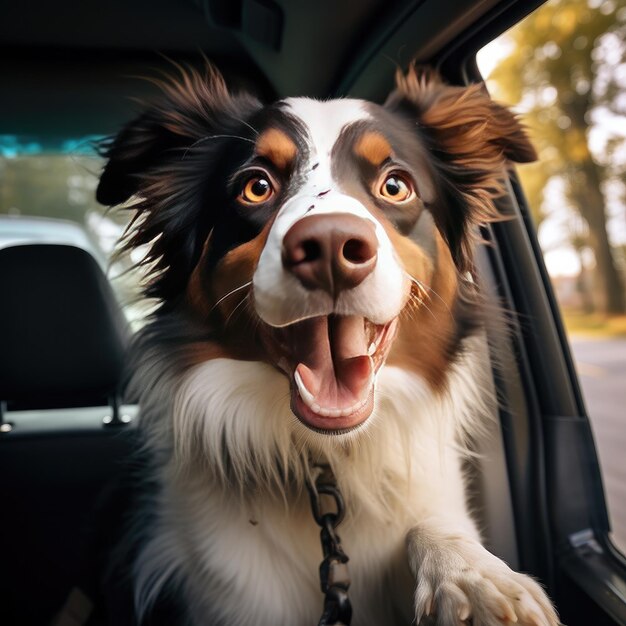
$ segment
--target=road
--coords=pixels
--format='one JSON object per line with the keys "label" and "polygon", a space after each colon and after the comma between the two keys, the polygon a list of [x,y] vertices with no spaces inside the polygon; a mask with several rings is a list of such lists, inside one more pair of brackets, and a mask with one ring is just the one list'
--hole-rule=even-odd
{"label": "road", "polygon": [[598,451],[613,533],[612,537],[615,544],[626,554],[626,339],[594,339],[572,338],[571,345]]}

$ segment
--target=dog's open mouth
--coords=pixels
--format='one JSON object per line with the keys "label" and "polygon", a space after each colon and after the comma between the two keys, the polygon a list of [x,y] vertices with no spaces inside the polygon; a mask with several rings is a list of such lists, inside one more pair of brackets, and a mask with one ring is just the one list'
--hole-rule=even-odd
{"label": "dog's open mouth", "polygon": [[362,424],[371,415],[374,405],[374,385],[375,375],[384,362],[395,335],[396,319],[384,325],[377,325],[359,316],[341,316],[332,315],[312,318],[281,328],[272,329],[272,342],[277,364],[291,379],[291,408],[295,415],[307,426],[318,431],[335,433],[348,431]]}

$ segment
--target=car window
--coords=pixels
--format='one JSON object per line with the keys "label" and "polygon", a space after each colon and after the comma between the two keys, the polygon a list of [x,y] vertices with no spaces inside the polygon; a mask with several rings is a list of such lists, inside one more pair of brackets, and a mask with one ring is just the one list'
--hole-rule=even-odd
{"label": "car window", "polygon": [[[112,264],[111,255],[131,216],[127,212],[107,210],[95,202],[95,189],[102,163],[95,148],[97,138],[58,139],[0,135],[0,248],[29,243],[63,244],[77,246],[91,253],[107,275],[132,326],[139,327],[147,311],[145,304],[138,301],[139,275],[131,269],[132,259],[123,258]],[[99,425],[111,415],[110,407],[83,407],[70,410],[5,411],[5,422],[19,427],[20,431],[72,428],[82,425]],[[130,421],[136,412],[136,407],[124,406],[120,415],[124,421]]]}
{"label": "car window", "polygon": [[546,265],[561,309],[593,431],[602,471],[614,544],[626,552],[626,287],[626,0],[552,0],[477,53],[478,66],[494,99],[510,104],[523,116],[539,153],[539,161],[517,169],[537,230]]}
{"label": "car window", "polygon": [[102,162],[96,151],[97,137],[67,138],[46,138],[0,135],[0,248],[21,243],[51,243],[75,245],[88,251],[95,257],[109,277],[129,320],[134,327],[139,326],[146,312],[146,305],[137,301],[139,275],[130,269],[134,259],[122,258],[111,264],[111,255],[130,218],[129,211],[107,210],[95,201],[95,191]]}

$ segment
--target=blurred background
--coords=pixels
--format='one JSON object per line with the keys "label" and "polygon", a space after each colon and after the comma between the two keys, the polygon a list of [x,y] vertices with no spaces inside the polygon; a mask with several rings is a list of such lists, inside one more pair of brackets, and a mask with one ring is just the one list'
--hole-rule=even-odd
{"label": "blurred background", "polygon": [[626,259],[626,0],[552,0],[517,26],[481,50],[478,63],[493,98],[511,105],[521,115],[539,152],[539,162],[519,168],[519,175],[536,224],[546,263],[567,322],[574,329],[585,326],[590,330],[595,326],[620,327],[626,334],[626,304],[624,280]]}
{"label": "blurred background", "polygon": [[626,546],[626,269],[626,0],[550,0],[525,20],[481,50],[476,60],[493,98],[511,106],[522,117],[539,152],[538,162],[519,167],[517,172],[529,204],[554,290],[560,305],[596,441],[613,530],[613,542],[624,552]]}
{"label": "blurred background", "polygon": [[99,175],[104,162],[98,155],[97,144],[100,137],[56,138],[47,136],[43,139],[32,137],[0,135],[0,248],[25,242],[73,244],[88,250],[99,262],[108,275],[131,324],[137,329],[151,306],[139,299],[140,273],[132,266],[142,258],[140,253],[111,261],[111,256],[131,217],[130,211],[122,209],[107,210],[95,201],[95,192]]}
{"label": "blurred background", "polygon": [[[598,447],[616,543],[626,550],[626,257],[626,0],[551,0],[514,28],[485,47],[478,55],[478,64],[493,98],[511,106],[522,116],[539,151],[540,161],[517,169],[531,209],[545,259],[564,317]],[[148,306],[137,300],[138,274],[131,270],[132,258],[121,259],[111,265],[109,258],[130,216],[128,211],[107,211],[95,202],[94,193],[102,163],[93,146],[98,137],[54,137],[49,133],[44,137],[0,134],[0,247],[26,241],[72,243],[91,251],[107,270],[133,325],[139,326]]]}

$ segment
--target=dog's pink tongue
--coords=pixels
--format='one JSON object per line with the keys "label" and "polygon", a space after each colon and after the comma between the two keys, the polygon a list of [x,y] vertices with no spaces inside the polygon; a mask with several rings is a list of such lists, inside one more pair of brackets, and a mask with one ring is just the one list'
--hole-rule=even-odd
{"label": "dog's pink tongue", "polygon": [[315,318],[306,321],[295,339],[294,346],[294,356],[297,363],[296,370],[308,391],[313,395],[317,404],[324,408],[347,409],[366,399],[369,393],[373,368],[372,360],[367,354],[367,342],[363,318],[352,316],[331,316]]}

